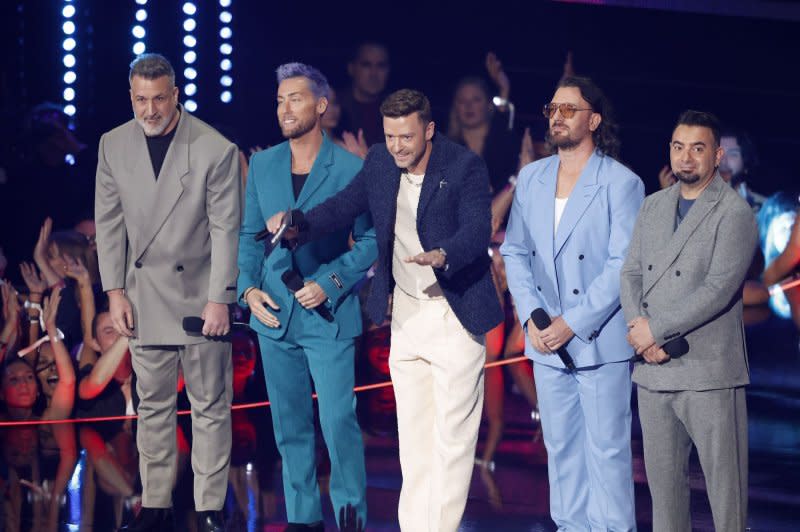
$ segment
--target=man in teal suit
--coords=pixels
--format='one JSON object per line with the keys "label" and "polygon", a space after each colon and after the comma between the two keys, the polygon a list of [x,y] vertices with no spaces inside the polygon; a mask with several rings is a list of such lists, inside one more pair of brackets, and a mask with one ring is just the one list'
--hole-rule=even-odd
{"label": "man in teal suit", "polygon": [[[355,414],[354,377],[354,339],[361,334],[362,326],[358,299],[351,289],[377,258],[375,235],[369,216],[360,217],[350,226],[293,252],[280,246],[265,257],[264,245],[253,238],[265,228],[265,220],[287,207],[308,210],[344,188],[360,170],[363,161],[334,144],[321,130],[321,118],[327,107],[328,82],[317,69],[300,63],[290,63],[278,67],[277,115],[283,135],[289,140],[252,156],[246,190],[245,211],[240,237],[238,294],[252,312],[251,326],[258,334],[277,444],[283,460],[283,479],[289,531],[324,530],[316,472],[311,378],[318,396],[321,427],[331,460],[330,494],[336,513],[351,505],[362,522],[366,522],[366,480],[362,437]],[[304,280],[304,286],[293,294],[281,280],[285,272],[292,270]],[[331,313],[332,321],[324,320],[319,311]],[[351,248],[348,241],[351,234],[355,245]]]}

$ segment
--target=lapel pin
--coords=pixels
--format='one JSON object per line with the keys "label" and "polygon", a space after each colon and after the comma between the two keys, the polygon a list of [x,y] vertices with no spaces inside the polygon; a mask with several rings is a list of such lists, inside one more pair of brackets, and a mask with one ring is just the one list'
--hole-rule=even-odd
{"label": "lapel pin", "polygon": [[447,184],[447,181],[444,179],[442,179],[439,183],[439,187],[440,189],[444,188]]}

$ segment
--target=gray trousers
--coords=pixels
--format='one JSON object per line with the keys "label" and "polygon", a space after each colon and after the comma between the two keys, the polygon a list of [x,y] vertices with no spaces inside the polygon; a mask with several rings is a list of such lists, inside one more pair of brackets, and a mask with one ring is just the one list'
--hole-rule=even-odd
{"label": "gray trousers", "polygon": [[687,532],[691,530],[690,491],[688,471],[691,448],[695,444],[704,476],[715,528],[719,532],[739,532],[746,529],[748,495],[748,433],[745,391],[743,387],[704,391],[655,392],[638,386],[639,412],[643,434],[645,467],[653,504],[653,532]]}
{"label": "gray trousers", "polygon": [[181,365],[192,412],[192,444],[191,461],[194,474],[194,498],[197,511],[222,510],[227,490],[231,443],[232,359],[230,342],[204,342],[185,346],[131,347],[132,362],[137,378],[137,390],[140,400],[138,408],[137,441],[140,475],[143,488],[142,506],[152,508],[166,508],[172,505],[171,495],[176,475],[177,446],[176,441],[176,388],[179,360]]}

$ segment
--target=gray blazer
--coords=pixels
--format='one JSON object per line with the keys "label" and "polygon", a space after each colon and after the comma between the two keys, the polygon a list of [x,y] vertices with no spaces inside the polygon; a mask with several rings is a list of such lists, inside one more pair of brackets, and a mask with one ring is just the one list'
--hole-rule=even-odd
{"label": "gray blazer", "polygon": [[104,134],[100,140],[96,181],[95,214],[100,274],[104,291],[123,287],[133,306],[136,341],[139,345],[184,345],[206,341],[201,337],[186,336],[182,328],[182,317],[200,315],[207,302],[234,303],[236,296],[238,238],[241,216],[241,180],[237,147],[208,125],[191,115],[179,106],[182,116],[156,181],[143,130],[134,119]]}
{"label": "gray blazer", "polygon": [[621,275],[621,303],[627,322],[640,315],[647,318],[658,346],[681,336],[689,343],[689,352],[660,365],[637,362],[634,370],[633,381],[653,391],[706,390],[735,387],[750,383],[742,319],[742,286],[757,243],[757,228],[750,206],[717,174],[695,202],[680,225],[675,229],[680,183],[646,198],[638,217]]}

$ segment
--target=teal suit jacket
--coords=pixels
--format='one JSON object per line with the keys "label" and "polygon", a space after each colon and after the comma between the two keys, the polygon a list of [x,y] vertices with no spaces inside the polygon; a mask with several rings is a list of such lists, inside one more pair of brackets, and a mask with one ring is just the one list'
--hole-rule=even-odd
{"label": "teal suit jacket", "polygon": [[[278,247],[265,260],[264,243],[255,241],[254,236],[264,229],[266,220],[276,213],[287,208],[309,210],[346,187],[362,167],[362,160],[336,145],[325,134],[319,153],[296,202],[292,188],[290,147],[287,141],[252,156],[247,181],[244,216],[239,238],[239,264],[238,295],[242,294],[248,287],[255,286],[268,293],[280,307],[280,311],[272,311],[282,324],[278,329],[269,328],[252,316],[250,326],[260,334],[275,339],[284,337],[289,319],[304,319],[322,335],[340,338],[351,338],[359,335],[363,329],[358,299],[351,289],[365,274],[377,257],[377,247],[371,219],[368,214],[358,217],[352,225],[331,233],[319,240],[298,248],[294,253],[283,247]],[[306,310],[299,305],[281,280],[281,274],[290,269],[295,269],[304,279],[316,281],[330,298],[327,303],[334,317],[334,323],[326,322],[313,311]],[[351,231],[355,244],[351,249],[348,242]]]}

